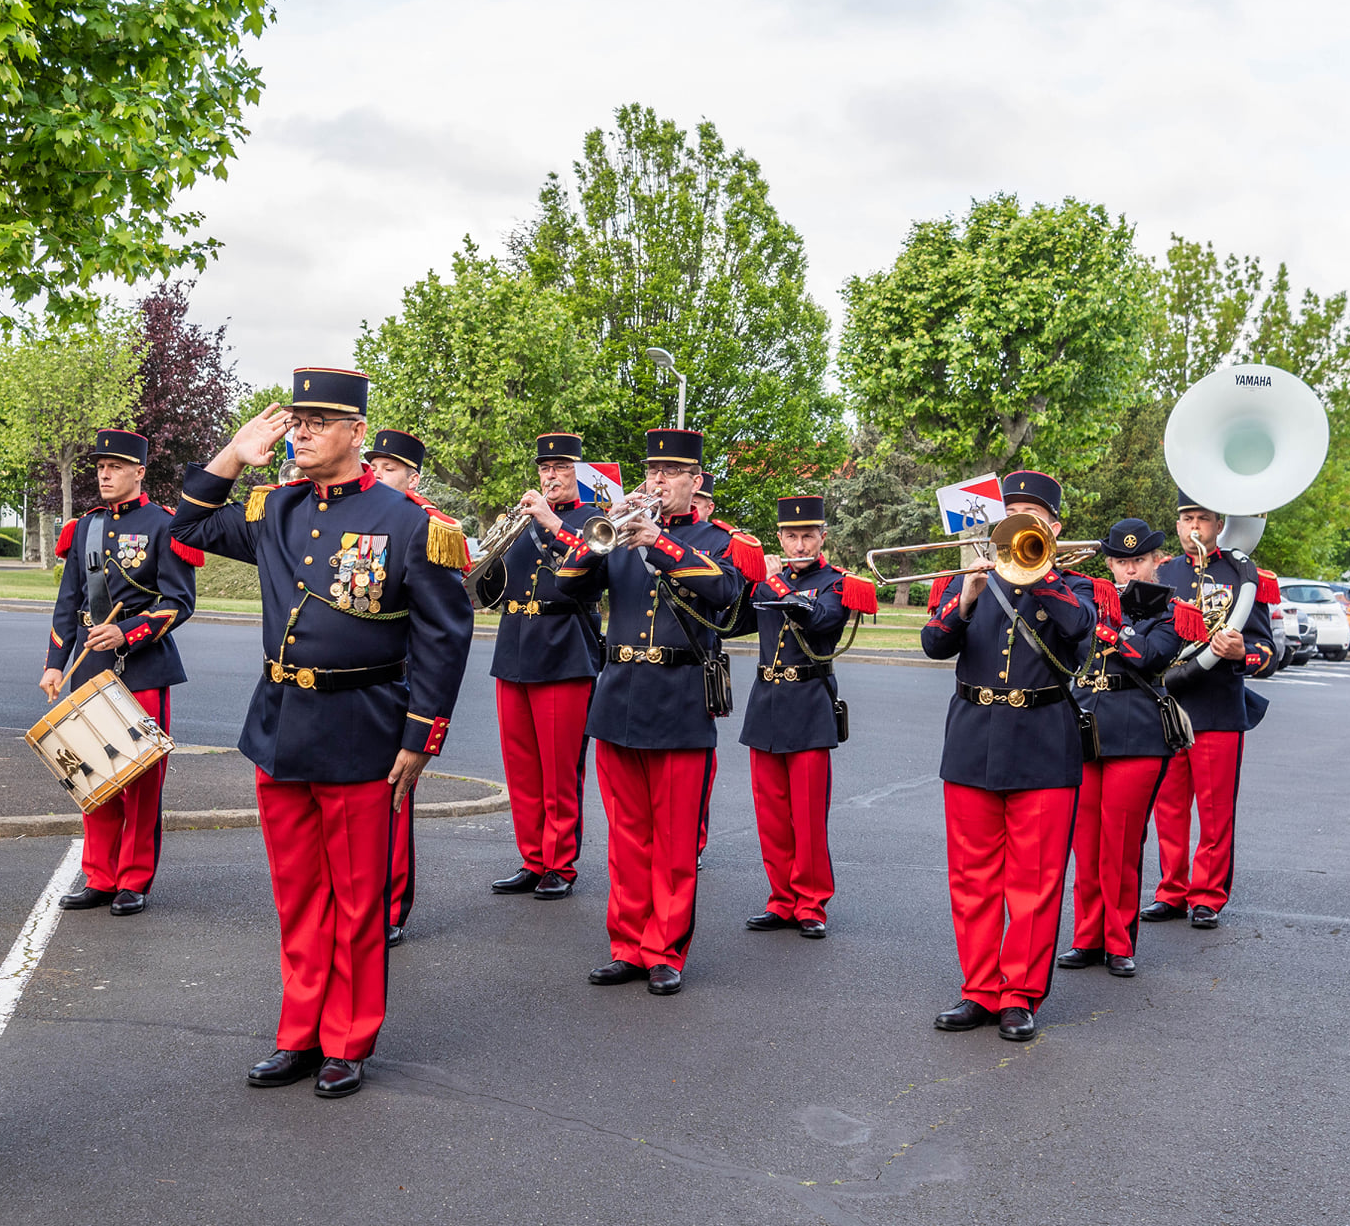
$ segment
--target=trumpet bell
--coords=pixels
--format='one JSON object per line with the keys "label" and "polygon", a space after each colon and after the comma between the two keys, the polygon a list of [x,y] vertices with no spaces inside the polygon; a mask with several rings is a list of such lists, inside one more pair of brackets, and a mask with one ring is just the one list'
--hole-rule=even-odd
{"label": "trumpet bell", "polygon": [[602,516],[596,516],[583,525],[581,535],[590,552],[602,556],[612,552],[618,540],[619,532],[612,520]]}
{"label": "trumpet bell", "polygon": [[1275,366],[1247,364],[1223,368],[1200,380],[1184,393],[1169,416],[1163,443],[1168,470],[1180,488],[1197,503],[1224,515],[1255,517],[1290,502],[1312,483],[1325,461],[1330,436],[1326,412],[1314,391],[1299,378]]}
{"label": "trumpet bell", "polygon": [[996,551],[995,571],[1005,580],[1016,585],[1027,585],[1037,582],[1057,563],[1057,543],[1053,531],[1037,516],[1027,513],[1019,513],[1008,516],[996,524],[990,534],[990,540]]}

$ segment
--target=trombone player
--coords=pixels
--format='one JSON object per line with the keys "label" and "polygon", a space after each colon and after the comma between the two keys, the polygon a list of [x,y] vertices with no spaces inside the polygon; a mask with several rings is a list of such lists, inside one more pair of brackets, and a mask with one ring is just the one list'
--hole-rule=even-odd
{"label": "trombone player", "polygon": [[[935,1018],[937,1029],[959,1031],[997,1023],[1001,1038],[1020,1042],[1035,1037],[1035,1011],[1049,993],[1065,873],[1084,758],[1075,709],[1064,686],[1097,622],[1090,579],[1064,577],[1053,564],[1032,582],[1011,582],[990,572],[996,564],[985,560],[932,595],[933,615],[920,634],[925,654],[936,659],[956,658],[956,692],[950,702],[940,773],[944,783],[950,895],[957,948],[964,979],[960,1002]],[[1007,513],[1034,515],[1058,539],[1061,486],[1040,472],[1018,471],[1005,478],[1002,488]],[[1016,623],[1027,626],[1044,646],[1044,652],[1025,640]]]}

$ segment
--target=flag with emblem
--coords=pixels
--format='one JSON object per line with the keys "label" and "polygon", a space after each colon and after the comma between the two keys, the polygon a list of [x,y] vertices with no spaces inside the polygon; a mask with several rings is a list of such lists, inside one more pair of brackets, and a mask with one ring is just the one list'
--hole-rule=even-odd
{"label": "flag with emblem", "polygon": [[979,477],[939,488],[936,494],[945,532],[955,534],[981,523],[992,524],[1006,517],[1000,482],[996,474],[990,473]]}
{"label": "flag with emblem", "polygon": [[575,466],[579,492],[578,497],[583,503],[595,503],[605,510],[624,497],[619,463],[609,462],[591,463],[578,461]]}

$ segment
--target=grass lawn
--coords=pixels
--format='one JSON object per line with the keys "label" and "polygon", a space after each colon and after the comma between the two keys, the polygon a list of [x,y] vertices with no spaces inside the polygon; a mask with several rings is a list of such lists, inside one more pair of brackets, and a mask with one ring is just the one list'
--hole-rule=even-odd
{"label": "grass lawn", "polygon": [[[55,602],[58,588],[52,573],[39,570],[2,569],[0,573],[0,599],[45,600]],[[199,599],[196,607],[201,611],[261,613],[261,601],[256,599],[239,599],[212,597]]]}

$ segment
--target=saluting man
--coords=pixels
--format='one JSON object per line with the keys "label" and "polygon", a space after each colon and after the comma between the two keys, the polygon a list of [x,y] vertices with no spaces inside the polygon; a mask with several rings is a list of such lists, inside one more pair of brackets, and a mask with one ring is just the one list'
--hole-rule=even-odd
{"label": "saluting man", "polygon": [[[56,552],[66,562],[55,607],[45,669],[39,684],[50,700],[56,699],[67,662],[88,645],[90,652],[71,679],[72,691],[105,669],[114,669],[144,709],[167,733],[170,726],[170,687],[187,679],[171,632],[190,618],[195,606],[195,568],[205,561],[200,551],[182,545],[168,535],[172,513],[142,493],[149,440],[133,432],[106,428],[98,432],[94,451],[101,504],[63,526]],[[161,793],[167,761],[164,757],[107,803],[84,815],[83,869],[86,887],[58,899],[61,909],[80,910],[109,905],[112,916],[141,913],[155,876],[161,848],[162,818]],[[116,621],[103,624],[118,601],[123,605]]]}
{"label": "saluting man", "polygon": [[850,613],[877,612],[875,586],[828,563],[821,553],[827,533],[822,496],[802,495],[778,499],[778,539],[784,554],[766,556],[767,579],[753,589],[753,605],[741,625],[758,630],[760,651],[756,678],[749,697],[740,742],[750,747],[752,789],[763,861],[770,888],[766,911],[746,920],[746,928],[757,931],[796,927],[804,938],[826,937],[826,908],[835,890],[828,840],[828,819],[832,777],[830,752],[839,742],[835,705],[838,695],[831,659]]}
{"label": "saluting man", "polygon": [[[1267,603],[1280,599],[1273,576],[1260,575],[1245,554],[1238,560],[1217,548],[1223,521],[1214,511],[1204,508],[1179,490],[1177,531],[1184,553],[1158,567],[1158,581],[1175,587],[1178,597],[1204,607],[1206,600],[1235,599],[1244,581],[1257,583],[1256,599],[1243,630],[1218,629],[1208,641],[1219,662],[1210,670],[1199,670],[1186,682],[1175,671],[1163,678],[1192,719],[1196,744],[1172,757],[1154,807],[1162,875],[1153,902],[1140,913],[1144,921],[1159,922],[1190,915],[1194,928],[1214,928],[1230,896],[1234,867],[1234,823],[1245,732],[1259,723],[1268,701],[1246,690],[1244,677],[1268,677],[1276,667]],[[1199,837],[1192,865],[1190,851],[1192,802],[1198,811]]]}
{"label": "saluting man", "polygon": [[[945,587],[935,583],[930,602],[934,614],[920,633],[925,654],[938,659],[956,658],[956,690],[949,707],[940,773],[944,781],[950,891],[956,942],[964,980],[960,1002],[934,1019],[938,1030],[967,1030],[995,1022],[1004,1039],[1023,1041],[1035,1037],[1035,1013],[1050,990],[1063,886],[1084,759],[1076,715],[1060,683],[1074,670],[1097,621],[1090,580],[1076,578],[1070,583],[1053,567],[1032,584],[1015,585],[991,573],[994,563],[986,561]],[[1047,474],[1023,470],[1006,476],[1002,492],[1008,514],[1029,513],[1043,520],[1058,538],[1061,486]],[[1021,622],[1034,632],[1058,666],[1025,640],[997,597],[1001,593]]]}
{"label": "saluting man", "polygon": [[[441,750],[466,663],[473,615],[458,572],[468,560],[463,535],[438,513],[379,481],[361,461],[368,382],[359,372],[303,367],[295,372],[292,406],[274,405],[248,422],[206,467],[189,466],[173,531],[177,540],[258,566],[262,586],[264,658],[239,748],[256,765],[258,797],[281,932],[283,999],[275,1053],[249,1070],[250,1086],[284,1086],[317,1073],[316,1095],[336,1098],[358,1092],[385,1013],[391,824],[427,761]],[[228,500],[233,483],[246,467],[270,464],[273,448],[289,429],[303,478],[283,486],[257,486],[245,505]]]}
{"label": "saluting man", "polygon": [[705,663],[720,650],[714,624],[729,625],[747,581],[765,578],[763,551],[755,539],[700,520],[691,505],[702,462],[702,434],[691,430],[654,429],[647,432],[646,488],[660,495],[660,519],[637,519],[612,552],[598,556],[565,527],[557,532],[557,542],[571,548],[558,575],[563,593],[589,593],[597,581],[609,591],[608,660],[598,682],[586,730],[595,739],[598,782],[609,822],[610,892],[607,915],[612,961],[590,972],[590,983],[606,986],[645,978],[653,995],[678,993],[694,927],[698,848],[712,780],[717,732],[705,689]]}
{"label": "saluting man", "polygon": [[536,459],[541,489],[526,491],[519,505],[533,523],[507,550],[487,580],[501,614],[491,673],[495,679],[502,754],[521,866],[515,873],[490,883],[496,894],[526,894],[548,901],[564,899],[573,892],[583,833],[583,800],[587,750],[586,721],[601,661],[598,577],[562,593],[554,571],[558,559],[545,549],[563,528],[579,532],[583,523],[601,513],[594,505],[580,502],[576,465],[582,461],[582,438],[569,432],[539,435]]}

